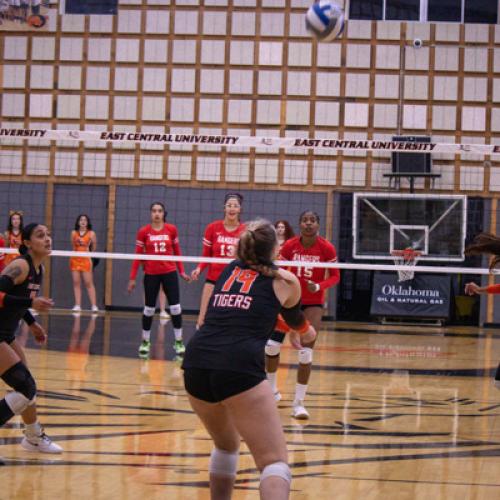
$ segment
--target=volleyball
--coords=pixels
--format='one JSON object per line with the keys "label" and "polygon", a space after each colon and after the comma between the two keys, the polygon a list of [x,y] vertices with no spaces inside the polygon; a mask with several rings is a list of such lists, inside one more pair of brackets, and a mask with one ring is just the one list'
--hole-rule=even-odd
{"label": "volleyball", "polygon": [[315,37],[320,41],[327,42],[331,41],[339,37],[343,31],[345,23],[345,17],[342,8],[335,3],[329,0],[320,0],[310,6],[305,16],[306,29]]}
{"label": "volleyball", "polygon": [[46,23],[46,17],[41,15],[32,15],[28,17],[27,21],[28,25],[33,27],[35,28],[39,28],[43,27]]}

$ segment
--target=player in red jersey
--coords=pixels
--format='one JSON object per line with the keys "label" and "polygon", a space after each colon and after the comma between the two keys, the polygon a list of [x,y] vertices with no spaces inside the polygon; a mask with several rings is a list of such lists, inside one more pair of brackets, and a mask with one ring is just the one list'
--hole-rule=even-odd
{"label": "player in red jersey", "polygon": [[[486,233],[480,233],[474,240],[472,244],[467,247],[465,251],[466,255],[477,255],[486,254],[493,255],[493,258],[490,264],[490,270],[497,269],[500,263],[500,238],[494,235]],[[473,282],[470,282],[465,285],[465,292],[467,295],[492,294],[500,294],[500,284],[498,284],[482,287]],[[496,388],[500,390],[500,362],[497,367],[494,379],[494,384]]]}
{"label": "player in red jersey", "polygon": [[[144,283],[145,305],[142,318],[142,342],[139,348],[139,356],[148,358],[151,345],[150,338],[152,323],[158,295],[161,285],[167,297],[174,330],[175,338],[174,348],[177,354],[183,354],[185,349],[182,339],[182,309],[180,303],[180,296],[177,269],[184,280],[189,282],[190,278],[185,272],[182,262],[151,260],[142,261],[136,260],[132,265],[128,287],[129,293],[134,289],[138,270],[142,262],[144,266]],[[139,229],[136,240],[136,253],[152,255],[181,255],[181,250],[179,245],[177,229],[175,225],[166,223],[166,213],[164,205],[159,202],[155,202],[150,205],[151,223]]]}
{"label": "player in red jersey", "polygon": [[[290,261],[299,261],[309,263],[304,267],[289,267],[291,271],[299,278],[302,292],[302,308],[306,317],[317,331],[319,331],[325,298],[325,290],[337,284],[340,279],[339,269],[314,268],[314,262],[337,262],[336,248],[327,240],[318,235],[320,221],[318,214],[312,211],[306,211],[301,214],[299,221],[301,234],[285,242],[280,251],[280,259]],[[310,376],[313,356],[314,341],[303,346],[299,353],[299,366],[297,376],[297,381],[292,414],[296,419],[308,419],[309,415],[303,403],[305,397]],[[279,363],[280,348],[285,335],[277,330],[266,343],[266,370],[268,374],[268,378],[275,393],[276,400],[280,400],[281,396],[277,389],[276,374]]]}
{"label": "player in red jersey", "polygon": [[[241,233],[245,230],[245,224],[240,222],[241,205],[244,197],[237,193],[230,193],[225,196],[224,205],[224,219],[215,221],[207,225],[204,235],[202,256],[207,257],[234,258]],[[226,264],[209,263],[200,263],[191,274],[191,280],[197,280],[204,269],[208,267],[206,281],[203,287],[200,306],[200,310],[197,322],[197,330],[203,324],[205,315],[210,297],[214,288],[215,283],[226,266]]]}

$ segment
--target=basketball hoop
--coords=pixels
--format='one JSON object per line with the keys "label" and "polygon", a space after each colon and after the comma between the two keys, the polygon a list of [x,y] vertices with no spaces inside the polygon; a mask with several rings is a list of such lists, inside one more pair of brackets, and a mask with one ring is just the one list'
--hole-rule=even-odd
{"label": "basketball hoop", "polygon": [[[409,248],[402,250],[394,250],[390,252],[393,258],[395,265],[399,266],[403,266],[412,267],[417,263],[419,259],[422,254],[422,252]],[[401,282],[410,280],[414,278],[414,269],[397,269],[398,277],[398,281]]]}

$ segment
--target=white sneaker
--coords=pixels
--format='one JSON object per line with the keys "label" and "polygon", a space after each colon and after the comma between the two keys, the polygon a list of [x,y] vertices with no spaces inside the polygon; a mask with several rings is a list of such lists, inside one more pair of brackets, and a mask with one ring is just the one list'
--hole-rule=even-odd
{"label": "white sneaker", "polygon": [[277,390],[274,394],[275,403],[276,402],[277,402],[281,401],[282,397],[281,393]]}
{"label": "white sneaker", "polygon": [[79,305],[75,305],[72,309],[73,312],[81,312],[81,307]]}
{"label": "white sneaker", "polygon": [[95,305],[91,307],[91,311],[94,313],[99,313],[99,309],[97,305]]}
{"label": "white sneaker", "polygon": [[42,430],[41,435],[37,436],[29,436],[25,434],[25,436],[22,441],[21,445],[24,449],[28,451],[44,453],[53,454],[59,454],[63,451],[62,447],[53,442]]}
{"label": "white sneaker", "polygon": [[299,401],[295,402],[294,400],[293,407],[292,416],[297,419],[301,420],[305,420],[309,419],[309,414],[305,407],[303,405],[303,401]]}
{"label": "white sneaker", "polygon": [[165,311],[167,310],[164,310],[160,311],[160,319],[167,320],[171,319],[171,316]]}

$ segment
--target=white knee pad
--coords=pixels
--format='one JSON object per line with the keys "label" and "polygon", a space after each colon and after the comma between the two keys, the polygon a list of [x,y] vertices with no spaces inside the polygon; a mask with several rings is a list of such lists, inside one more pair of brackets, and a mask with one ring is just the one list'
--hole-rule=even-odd
{"label": "white knee pad", "polygon": [[16,416],[22,413],[32,404],[34,404],[36,396],[31,400],[26,397],[22,394],[18,392],[12,391],[14,392],[8,392],[5,397],[5,401],[11,410]]}
{"label": "white knee pad", "polygon": [[276,356],[280,354],[281,343],[271,339],[269,339],[266,344],[265,349],[265,354],[269,356]]}
{"label": "white knee pad", "polygon": [[143,310],[143,314],[148,317],[153,317],[155,313],[155,307],[151,307],[145,306]]}
{"label": "white knee pad", "polygon": [[180,304],[174,304],[169,307],[170,313],[172,315],[180,315],[182,312],[182,308]]}
{"label": "white knee pad", "polygon": [[298,359],[300,364],[311,364],[313,359],[313,349],[305,347],[298,352]]}
{"label": "white knee pad", "polygon": [[215,447],[212,451],[209,463],[209,473],[214,474],[228,476],[232,477],[236,476],[238,464],[239,452],[228,452]]}
{"label": "white knee pad", "polygon": [[281,478],[285,480],[286,482],[290,484],[292,478],[290,469],[288,465],[284,462],[276,462],[266,466],[262,471],[260,478],[260,482],[262,482],[267,478],[272,476],[276,476]]}

